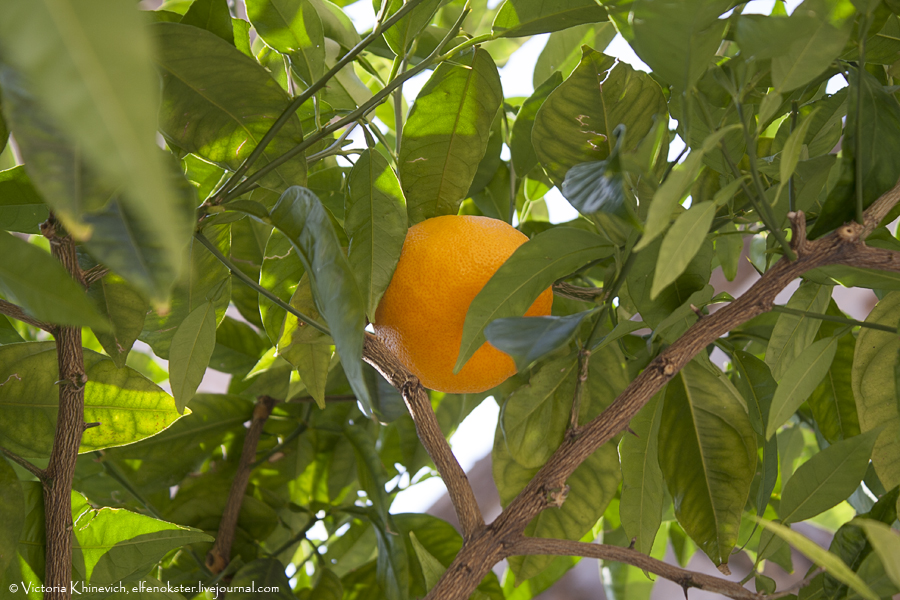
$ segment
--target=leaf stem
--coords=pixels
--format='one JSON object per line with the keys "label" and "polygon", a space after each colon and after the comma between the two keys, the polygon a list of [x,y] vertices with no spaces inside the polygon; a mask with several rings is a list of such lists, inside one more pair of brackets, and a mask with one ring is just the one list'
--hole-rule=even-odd
{"label": "leaf stem", "polygon": [[[795,209],[795,197],[794,176],[793,171],[790,177],[789,176],[788,187],[789,211],[794,213]],[[798,115],[798,103],[795,99],[792,103],[790,126],[790,132],[793,133],[795,128]]]}
{"label": "leaf stem", "polygon": [[326,326],[307,316],[279,298],[273,293],[260,285],[240,270],[226,257],[221,252],[213,243],[201,233],[197,232],[193,236],[202,244],[224,265],[241,281],[267,298],[284,310],[297,317],[298,319],[323,333],[330,335],[330,331]]}
{"label": "leaf stem", "polygon": [[863,195],[863,174],[861,156],[861,141],[862,131],[861,118],[862,90],[862,79],[865,66],[866,38],[869,26],[869,20],[868,15],[863,15],[860,24],[859,58],[857,69],[856,85],[857,100],[855,110],[855,158],[855,185],[856,207],[856,221],[862,224],[864,218]]}
{"label": "leaf stem", "polygon": [[[455,47],[446,53],[440,56],[436,60],[436,62],[442,62],[448,59],[462,51],[472,46],[494,40],[496,37],[492,34],[484,34],[469,39]],[[445,40],[440,47],[449,40]]]}
{"label": "leaf stem", "polygon": [[787,314],[798,316],[803,316],[820,320],[882,331],[897,334],[899,329],[877,323],[864,322],[849,318],[806,311],[779,305],[772,305],[772,311]]}
{"label": "leaf stem", "polygon": [[396,23],[417,6],[425,0],[409,0],[403,6],[386,21],[382,21],[384,15],[390,2],[383,2],[381,14],[373,30],[337,62],[331,69],[293,100],[269,129],[245,161],[213,196],[212,204],[220,204],[234,197],[229,193],[240,181],[262,154],[277,134],[300,107],[320,90],[342,69],[354,59],[386,30]]}

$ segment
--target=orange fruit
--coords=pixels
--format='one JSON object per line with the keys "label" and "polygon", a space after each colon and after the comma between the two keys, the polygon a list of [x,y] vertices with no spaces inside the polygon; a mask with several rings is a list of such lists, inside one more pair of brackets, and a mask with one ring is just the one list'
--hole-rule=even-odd
{"label": "orange fruit", "polygon": [[[511,357],[487,343],[483,344],[456,375],[452,372],[458,357],[465,318],[470,304],[491,277],[514,251],[529,238],[503,221],[479,216],[440,216],[420,222],[409,229],[392,279],[376,311],[374,327],[376,334],[425,387],[448,393],[474,393],[491,389],[516,373],[516,367]],[[552,303],[552,290],[548,287],[526,312],[526,316],[549,315]]]}

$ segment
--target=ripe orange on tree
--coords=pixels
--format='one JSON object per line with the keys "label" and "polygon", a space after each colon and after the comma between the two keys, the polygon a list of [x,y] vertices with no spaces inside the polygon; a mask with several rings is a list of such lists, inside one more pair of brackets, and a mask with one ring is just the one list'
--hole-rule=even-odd
{"label": "ripe orange on tree", "polygon": [[[449,393],[474,393],[487,390],[501,383],[517,371],[511,357],[487,343],[483,344],[456,375],[453,371],[459,352],[464,322],[470,304],[491,277],[514,251],[529,238],[503,221],[481,216],[440,216],[421,222],[409,228],[395,273],[376,311],[374,327],[376,334],[411,372],[428,388]],[[526,312],[526,316],[548,316],[552,303],[552,290],[548,287]]]}

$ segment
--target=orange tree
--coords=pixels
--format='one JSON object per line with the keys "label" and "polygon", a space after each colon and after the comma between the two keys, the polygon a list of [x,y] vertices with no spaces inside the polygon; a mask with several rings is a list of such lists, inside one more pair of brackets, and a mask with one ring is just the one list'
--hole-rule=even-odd
{"label": "orange tree", "polygon": [[[889,597],[900,587],[900,543],[895,526],[900,478],[899,339],[900,244],[887,225],[899,214],[900,112],[894,79],[900,62],[897,0],[806,0],[788,16],[779,2],[771,15],[746,14],[731,0],[507,0],[492,10],[481,0],[381,2],[373,30],[358,33],[340,6],[327,0],[169,0],[157,11],[119,0],[4,0],[0,31],[3,169],[0,177],[0,551],[1,595],[119,597],[124,587],[151,598],[196,597],[198,584],[240,587],[234,597],[367,598],[532,598],[584,557],[601,559],[610,596],[649,598],[650,574],[739,599],[796,593],[800,598]],[[459,370],[486,340],[512,357],[518,373],[494,389],[465,395],[429,391],[367,327],[392,277],[407,230],[430,217],[478,214],[512,223],[528,237],[471,301],[453,349]],[[502,406],[491,459],[504,512],[489,525],[446,440],[464,416],[483,400]],[[446,484],[462,530],[425,514],[390,514],[392,499],[411,480],[437,471]],[[530,35],[551,33],[534,69],[534,95],[505,98],[497,70]],[[659,561],[669,541],[683,564],[697,550],[726,573],[731,555],[745,552],[754,566],[742,584]],[[759,280],[739,299],[713,290],[713,268],[733,278],[747,238]],[[846,317],[831,298],[835,285],[871,288],[880,300],[864,323]],[[798,588],[780,593],[762,570],[769,561],[791,571],[791,546],[817,564]],[[549,224],[544,196],[556,186],[581,215],[569,223]],[[602,52],[617,31],[653,71],[641,73]],[[227,394],[196,394],[207,367],[232,375]],[[829,549],[817,547],[792,526],[809,520],[836,533]],[[527,308],[552,285],[553,315],[522,319]],[[403,82],[423,72],[430,77],[411,107],[402,98]],[[798,278],[803,281],[785,306],[774,305],[776,294]],[[353,127],[364,132],[367,149],[350,149],[344,141]],[[674,161],[667,158],[676,135],[687,145]],[[836,76],[849,85],[829,95],[825,83]],[[510,567],[501,580],[490,569],[504,558]],[[436,297],[450,312],[459,298]]]}

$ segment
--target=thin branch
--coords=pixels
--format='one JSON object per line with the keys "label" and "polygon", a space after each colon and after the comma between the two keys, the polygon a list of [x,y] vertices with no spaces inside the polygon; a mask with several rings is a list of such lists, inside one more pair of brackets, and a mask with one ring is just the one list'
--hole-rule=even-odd
{"label": "thin branch", "polygon": [[508,550],[508,555],[542,555],[577,556],[614,561],[631,565],[669,580],[677,584],[685,590],[693,588],[719,594],[737,600],[761,600],[764,596],[746,589],[738,583],[710,575],[680,568],[650,557],[632,549],[616,546],[565,540],[524,537],[515,542]]}
{"label": "thin branch", "polygon": [[43,484],[48,485],[53,484],[47,477],[43,469],[40,468],[24,458],[1,446],[0,445],[0,450],[6,457],[20,465],[40,480]]}
{"label": "thin branch", "polygon": [[0,299],[0,314],[8,316],[25,323],[43,330],[49,333],[53,333],[55,329],[53,325],[33,318],[27,315],[22,308],[17,305],[4,300]]}
{"label": "thin branch", "polygon": [[309,325],[323,333],[330,336],[330,330],[324,325],[304,314],[289,304],[283,301],[270,291],[263,287],[240,270],[226,257],[222,254],[220,250],[201,233],[194,233],[194,237],[202,244],[225,266],[230,270],[232,274],[254,290],[263,295],[282,309],[297,317],[301,321]]}
{"label": "thin branch", "polygon": [[265,423],[275,403],[275,399],[267,396],[263,396],[258,399],[254,408],[252,420],[245,438],[237,472],[233,480],[214,545],[207,555],[206,560],[206,566],[214,573],[219,573],[230,563],[231,549],[236,532],[238,518],[252,469],[258,443]]}
{"label": "thin branch", "polygon": [[267,451],[261,456],[256,459],[251,465],[251,469],[254,469],[267,461],[274,455],[282,450],[295,439],[304,433],[308,428],[307,423],[303,422],[289,434],[278,444]]}
{"label": "thin branch", "polygon": [[886,192],[867,209],[863,221],[863,228],[860,235],[865,238],[878,227],[881,222],[890,212],[900,199],[900,181],[894,187]]}
{"label": "thin branch", "polygon": [[390,383],[400,392],[414,421],[418,436],[441,475],[457,514],[465,539],[469,540],[485,528],[484,520],[466,475],[453,454],[439,426],[426,390],[414,375],[408,371],[377,337],[367,333],[364,346],[363,359],[377,370]]}
{"label": "thin branch", "polygon": [[773,305],[772,311],[787,314],[848,325],[872,329],[897,334],[898,332],[897,328],[875,323],[870,323],[848,318],[795,309],[780,305]]}
{"label": "thin branch", "polygon": [[602,299],[605,290],[603,288],[591,287],[582,287],[564,282],[559,282],[552,285],[555,294],[566,298],[588,302],[593,302]]}
{"label": "thin branch", "polygon": [[766,596],[766,600],[774,600],[792,595],[808,585],[819,575],[825,571],[823,568],[817,568],[805,578],[786,589]]}

